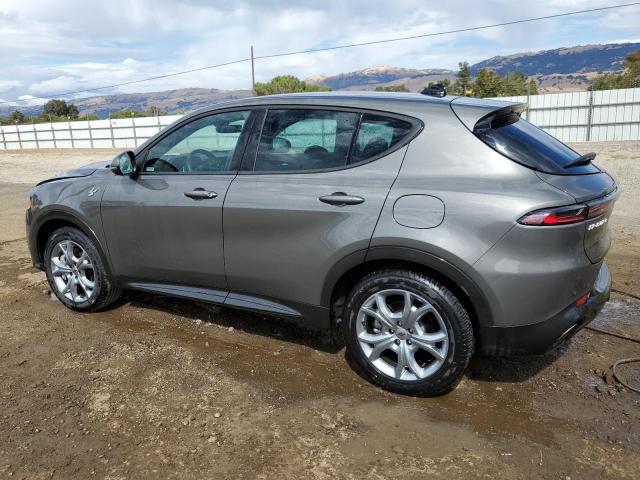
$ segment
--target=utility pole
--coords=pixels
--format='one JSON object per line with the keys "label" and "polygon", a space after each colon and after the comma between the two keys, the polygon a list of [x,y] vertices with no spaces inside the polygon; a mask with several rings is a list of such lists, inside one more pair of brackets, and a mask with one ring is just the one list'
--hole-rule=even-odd
{"label": "utility pole", "polygon": [[253,46],[252,44],[250,49],[251,53],[251,67],[252,85],[252,89],[254,96],[255,94],[255,77],[254,58],[254,51]]}

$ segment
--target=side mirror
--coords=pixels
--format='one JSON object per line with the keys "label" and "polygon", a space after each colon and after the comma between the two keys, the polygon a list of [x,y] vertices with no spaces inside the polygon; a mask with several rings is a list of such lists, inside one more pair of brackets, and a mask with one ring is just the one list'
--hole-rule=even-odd
{"label": "side mirror", "polygon": [[136,172],[135,154],[131,151],[127,151],[117,155],[112,161],[110,167],[113,173],[117,175],[128,176],[133,176]]}

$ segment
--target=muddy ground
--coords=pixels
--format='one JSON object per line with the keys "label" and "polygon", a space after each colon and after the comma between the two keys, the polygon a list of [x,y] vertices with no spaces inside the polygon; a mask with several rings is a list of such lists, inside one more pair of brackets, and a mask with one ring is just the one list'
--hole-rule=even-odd
{"label": "muddy ground", "polygon": [[[640,396],[601,378],[615,359],[640,355],[639,344],[585,330],[557,352],[541,357],[512,360],[475,358],[458,388],[446,396],[428,399],[397,396],[371,386],[349,368],[343,351],[283,321],[197,303],[131,293],[109,311],[88,315],[73,313],[49,297],[44,275],[31,267],[24,238],[23,217],[29,185],[57,170],[113,155],[110,151],[0,152],[0,478],[199,478],[405,478],[542,478],[546,479],[639,478],[640,466]],[[616,290],[640,297],[640,142],[576,145],[580,151],[597,150],[599,163],[617,176],[625,189],[612,220],[615,242],[609,257]],[[640,337],[640,301],[618,292],[596,321],[598,327]],[[640,384],[640,369],[631,366],[619,368],[631,383]]]}

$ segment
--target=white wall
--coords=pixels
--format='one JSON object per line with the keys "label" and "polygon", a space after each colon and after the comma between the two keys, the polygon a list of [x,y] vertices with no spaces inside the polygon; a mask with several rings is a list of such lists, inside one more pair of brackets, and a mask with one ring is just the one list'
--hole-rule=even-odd
{"label": "white wall", "polygon": [[62,122],[0,126],[0,150],[5,150],[37,148],[133,148],[139,145],[155,134],[181,117],[181,115],[166,116],[82,121]]}
{"label": "white wall", "polygon": [[[565,142],[640,140],[640,88],[588,92],[575,92],[538,95],[529,97],[529,108],[524,117],[530,121]],[[527,103],[527,95],[516,97],[502,97],[499,99]]]}

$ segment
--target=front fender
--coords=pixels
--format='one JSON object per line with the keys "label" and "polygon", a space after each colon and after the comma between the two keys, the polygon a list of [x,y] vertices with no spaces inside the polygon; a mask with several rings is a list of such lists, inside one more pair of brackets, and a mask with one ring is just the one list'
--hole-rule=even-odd
{"label": "front fender", "polygon": [[94,242],[101,254],[105,267],[111,273],[111,264],[104,238],[100,213],[101,198],[104,191],[103,183],[97,178],[92,177],[79,178],[60,180],[35,187],[30,194],[30,204],[27,214],[27,238],[33,262],[35,267],[43,269],[42,256],[46,239],[42,237],[63,225],[72,225],[79,229]]}

